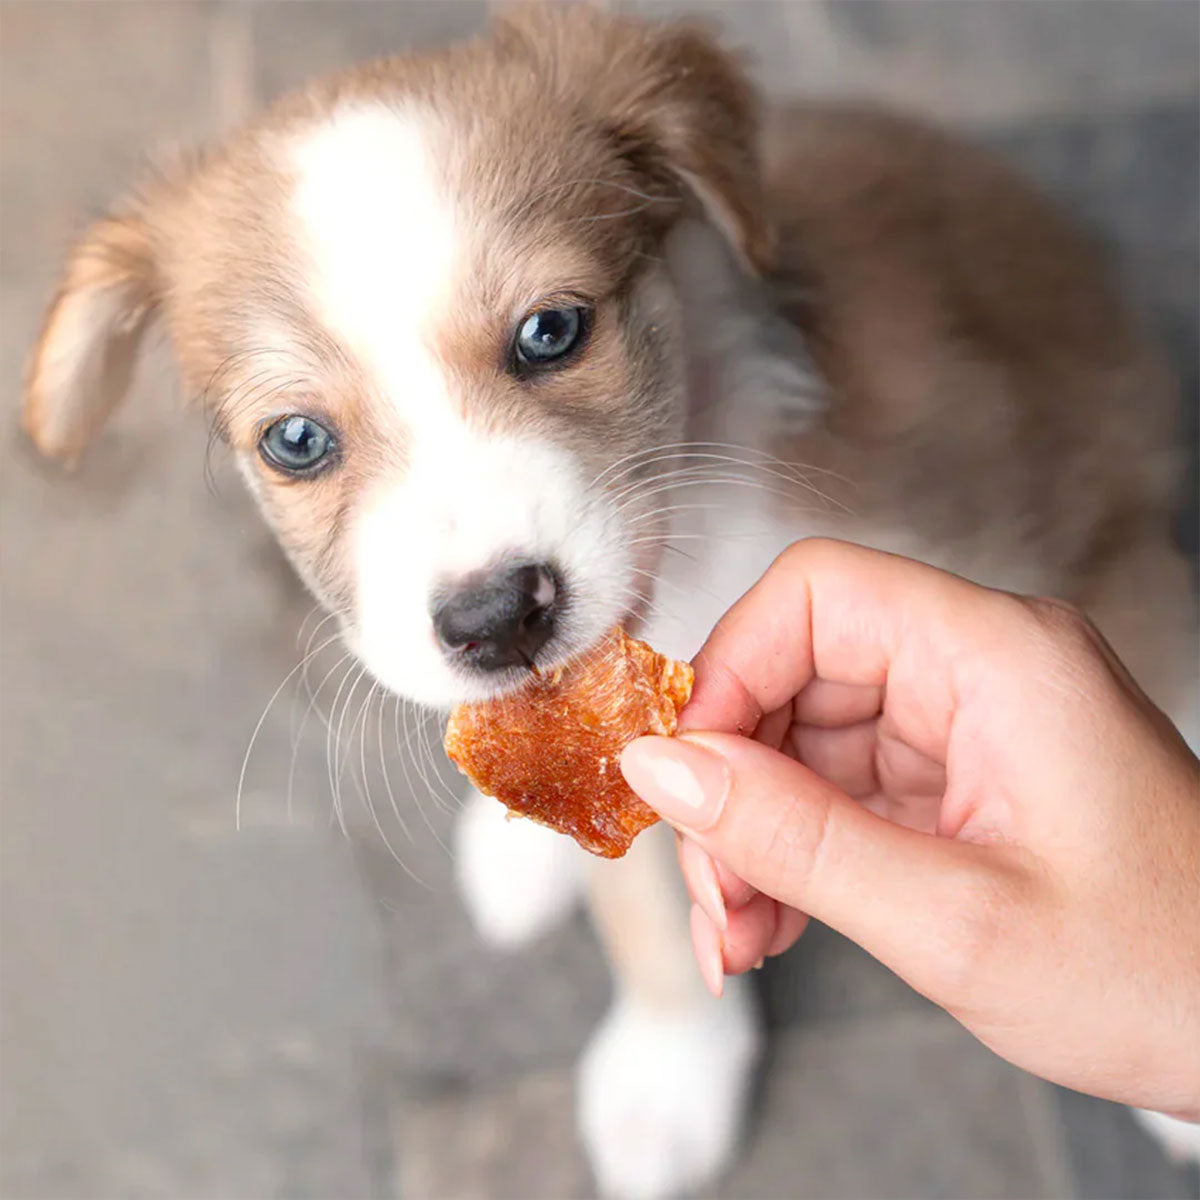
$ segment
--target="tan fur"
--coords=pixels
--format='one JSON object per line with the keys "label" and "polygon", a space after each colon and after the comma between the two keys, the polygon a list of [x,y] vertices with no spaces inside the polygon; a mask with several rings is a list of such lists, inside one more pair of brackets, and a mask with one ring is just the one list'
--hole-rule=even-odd
{"label": "tan fur", "polygon": [[[990,157],[928,128],[870,110],[811,108],[778,115],[769,143],[770,197],[785,251],[774,277],[790,316],[807,331],[810,350],[837,397],[825,432],[802,443],[800,459],[851,465],[863,514],[902,501],[906,514],[927,522],[930,539],[952,538],[985,522],[1009,521],[1026,552],[1054,568],[1086,565],[1112,517],[1161,519],[1172,497],[1174,477],[1171,446],[1174,392],[1169,374],[1120,302],[1095,253],[1056,211]],[[952,477],[958,503],[947,504],[944,488]]]}
{"label": "tan fur", "polygon": [[1161,356],[1123,305],[1098,255],[1052,206],[988,155],[930,128],[865,108],[812,106],[776,114],[766,140],[768,192],[782,253],[771,279],[790,317],[806,331],[809,349],[835,397],[827,423],[792,440],[782,457],[830,469],[853,483],[838,495],[860,523],[877,527],[901,524],[928,556],[999,586],[1024,586],[1076,602],[1095,617],[1161,704],[1178,712],[1195,683],[1193,606],[1184,563],[1169,541],[1170,508],[1177,499],[1178,455],[1173,438],[1177,391]]}
{"label": "tan fur", "polygon": [[135,363],[139,340],[155,307],[155,263],[146,222],[136,211],[98,221],[71,254],[63,280],[47,314],[27,372],[23,420],[25,428],[43,454],[73,464],[127,390]]}

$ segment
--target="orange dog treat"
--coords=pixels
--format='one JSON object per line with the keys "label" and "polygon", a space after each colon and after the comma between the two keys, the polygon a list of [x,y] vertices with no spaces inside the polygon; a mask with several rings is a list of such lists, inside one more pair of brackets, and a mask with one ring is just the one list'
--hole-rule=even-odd
{"label": "orange dog treat", "polygon": [[482,793],[498,798],[510,811],[572,836],[583,848],[611,859],[625,854],[636,835],[659,819],[631,790],[620,773],[619,756],[626,744],[642,734],[674,734],[678,713],[690,696],[694,676],[690,666],[662,656],[617,628],[589,654],[549,676],[535,679],[518,693],[489,702],[461,705],[451,713],[444,744],[448,756]]}

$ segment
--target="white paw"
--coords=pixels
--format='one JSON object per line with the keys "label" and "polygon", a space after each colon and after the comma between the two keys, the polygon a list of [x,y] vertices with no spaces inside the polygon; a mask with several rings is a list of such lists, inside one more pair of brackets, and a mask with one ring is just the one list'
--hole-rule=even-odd
{"label": "white paw", "polygon": [[1191,1123],[1164,1114],[1146,1110],[1132,1109],[1132,1113],[1139,1122],[1162,1146],[1173,1162],[1182,1163],[1190,1160],[1200,1163],[1200,1124]]}
{"label": "white paw", "polygon": [[582,893],[585,877],[584,853],[568,838],[526,819],[509,819],[501,802],[474,792],[465,805],[455,830],[455,870],[460,893],[479,934],[491,945],[501,948],[515,948],[533,940],[567,917]]}
{"label": "white paw", "polygon": [[587,1048],[579,1067],[579,1119],[581,1135],[602,1195],[623,1200],[659,1200],[704,1187],[728,1165],[736,1151],[752,1073],[759,1050],[759,1027],[743,980],[728,980],[723,1001],[699,1001],[690,1013],[670,1013],[619,1000],[610,1011]]}

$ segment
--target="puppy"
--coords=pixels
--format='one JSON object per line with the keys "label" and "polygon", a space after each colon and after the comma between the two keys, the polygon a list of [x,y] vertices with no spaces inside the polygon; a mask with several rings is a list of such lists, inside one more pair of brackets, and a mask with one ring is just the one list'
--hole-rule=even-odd
{"label": "puppy", "polygon": [[[994,585],[1058,595],[1087,608],[1161,706],[1194,723],[1189,576],[1166,536],[1172,487],[1171,382],[1086,249],[1057,214],[987,157],[923,127],[865,109],[812,107],[761,116],[740,68],[703,31],[570,7],[512,12],[488,36],[435,53],[371,62],[288,96],[226,142],[154,176],[76,245],[30,361],[25,426],[43,454],[73,461],[124,394],[141,337],[153,320],[166,326],[185,379],[210,408],[268,522],[307,586],[338,619],[344,640],[382,685],[416,702],[441,708],[519,687],[529,667],[561,664],[622,621],[674,655],[692,654],[718,616],[792,539],[822,532],[908,553]],[[521,823],[505,826],[496,803],[468,800],[457,839],[463,891],[485,934],[507,944],[535,935],[585,891],[617,977],[613,1007],[580,1062],[579,1128],[603,1192],[653,1198],[703,1186],[732,1156],[760,1037],[745,990],[736,979],[718,1004],[695,976],[667,839],[647,835],[620,864],[586,865],[568,841]]]}

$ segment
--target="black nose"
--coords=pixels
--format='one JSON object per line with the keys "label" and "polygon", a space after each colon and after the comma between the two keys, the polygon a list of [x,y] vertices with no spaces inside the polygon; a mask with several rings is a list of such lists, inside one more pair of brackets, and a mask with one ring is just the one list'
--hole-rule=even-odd
{"label": "black nose", "polygon": [[433,624],[441,645],[450,656],[480,670],[491,671],[517,665],[531,665],[536,654],[553,635],[558,587],[554,571],[546,564],[503,568],[491,573],[462,580],[437,600],[433,612]]}

